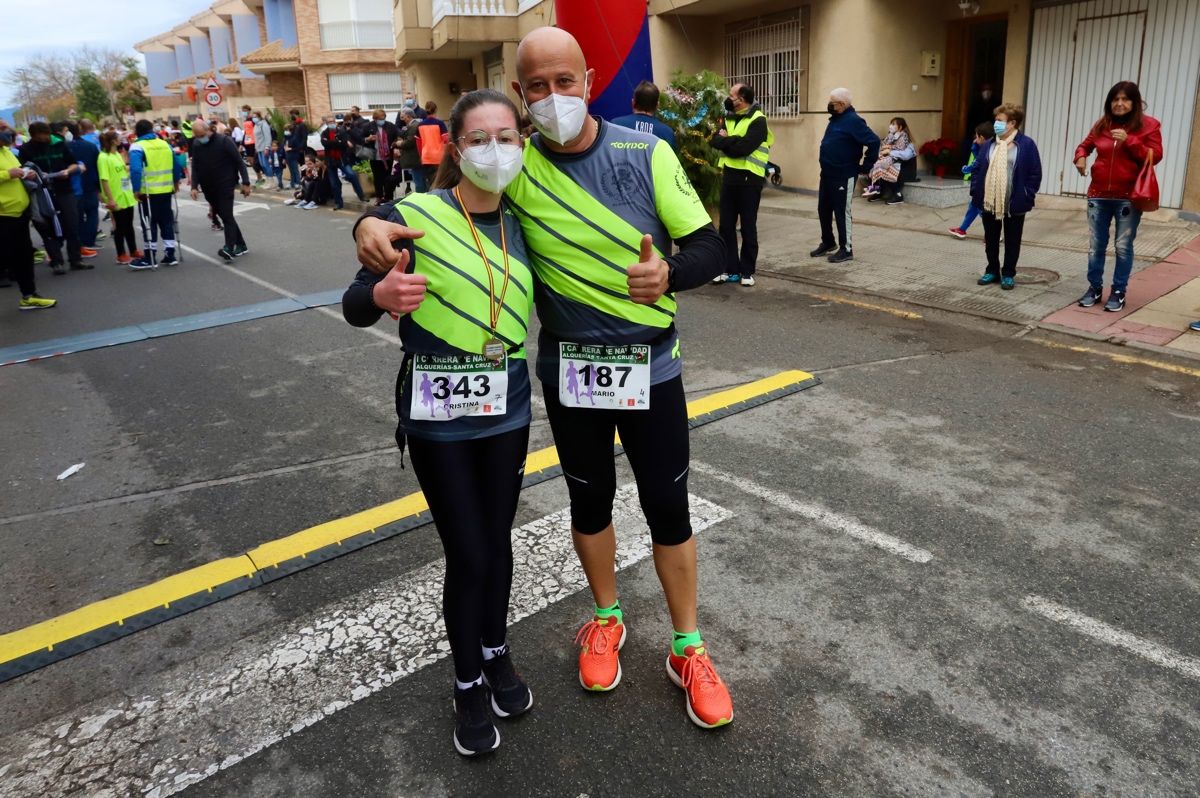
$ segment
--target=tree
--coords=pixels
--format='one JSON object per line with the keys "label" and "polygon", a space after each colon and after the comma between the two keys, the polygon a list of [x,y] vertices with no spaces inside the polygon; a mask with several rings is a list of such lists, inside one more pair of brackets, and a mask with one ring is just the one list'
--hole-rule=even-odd
{"label": "tree", "polygon": [[723,78],[708,69],[692,75],[677,71],[660,99],[660,115],[674,130],[681,162],[698,195],[708,208],[715,208],[719,202],[721,182],[721,171],[718,166],[718,154],[708,143],[725,115],[723,102],[728,93],[728,88]]}
{"label": "tree", "polygon": [[79,113],[96,119],[113,114],[112,103],[112,98],[94,74],[84,70],[78,70],[74,95],[76,102],[76,108]]}

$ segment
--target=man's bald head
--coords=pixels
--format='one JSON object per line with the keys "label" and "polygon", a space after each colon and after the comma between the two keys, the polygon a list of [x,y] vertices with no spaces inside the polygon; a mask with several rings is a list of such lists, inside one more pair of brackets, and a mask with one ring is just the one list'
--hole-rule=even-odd
{"label": "man's bald head", "polygon": [[201,119],[197,119],[193,124],[192,129],[194,137],[202,137],[209,134],[210,128],[209,124]]}
{"label": "man's bald head", "polygon": [[531,67],[550,61],[561,61],[569,63],[581,72],[586,71],[586,61],[581,47],[575,37],[565,30],[554,27],[542,27],[532,31],[523,38],[519,44],[517,52],[517,66],[518,78],[523,82]]}

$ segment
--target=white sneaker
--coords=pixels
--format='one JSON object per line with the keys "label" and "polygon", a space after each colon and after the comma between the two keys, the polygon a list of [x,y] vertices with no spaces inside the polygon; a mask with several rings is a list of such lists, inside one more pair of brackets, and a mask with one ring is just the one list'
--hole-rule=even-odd
{"label": "white sneaker", "polygon": [[728,273],[722,273],[716,277],[711,280],[712,284],[722,284],[728,281]]}
{"label": "white sneaker", "polygon": [[752,287],[756,284],[754,276],[743,276],[740,282],[741,286],[746,287]]}
{"label": "white sneaker", "polygon": [[311,201],[301,206],[305,209],[315,209],[319,206],[314,202]]}
{"label": "white sneaker", "polygon": [[297,203],[297,201],[294,197],[290,199],[284,201],[284,205],[292,205]]}

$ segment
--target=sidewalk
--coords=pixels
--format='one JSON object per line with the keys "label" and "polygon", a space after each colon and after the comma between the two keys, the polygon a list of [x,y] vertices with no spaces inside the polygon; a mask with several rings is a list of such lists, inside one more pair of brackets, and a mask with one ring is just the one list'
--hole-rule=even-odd
{"label": "sidewalk", "polygon": [[[1200,224],[1182,220],[1170,210],[1144,216],[1136,241],[1134,275],[1128,288],[1126,309],[1119,314],[1074,306],[1086,287],[1087,235],[1086,206],[1080,198],[1039,197],[1039,206],[1026,221],[1015,291],[975,285],[983,270],[982,225],[976,221],[967,240],[959,241],[946,232],[960,223],[965,207],[939,209],[906,204],[890,207],[856,198],[852,208],[855,261],[837,265],[807,255],[819,242],[815,197],[767,189],[763,196],[759,220],[761,248],[759,268],[792,276],[813,284],[871,294],[909,303],[1039,327],[1191,357],[1200,357],[1200,334],[1186,332],[1188,323],[1200,318]],[[1107,273],[1111,277],[1112,257],[1110,249]]]}

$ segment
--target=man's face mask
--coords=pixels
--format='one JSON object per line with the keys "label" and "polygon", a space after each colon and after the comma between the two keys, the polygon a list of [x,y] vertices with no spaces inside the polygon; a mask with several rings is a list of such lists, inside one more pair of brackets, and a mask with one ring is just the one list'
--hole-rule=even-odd
{"label": "man's face mask", "polygon": [[570,95],[552,94],[531,104],[526,100],[526,106],[533,124],[542,135],[559,144],[566,144],[579,136],[587,119],[587,102],[586,95],[590,87],[585,86],[585,98]]}

